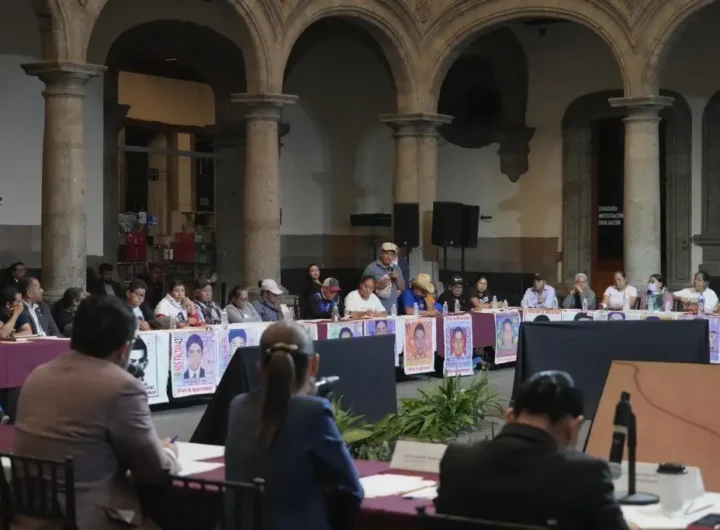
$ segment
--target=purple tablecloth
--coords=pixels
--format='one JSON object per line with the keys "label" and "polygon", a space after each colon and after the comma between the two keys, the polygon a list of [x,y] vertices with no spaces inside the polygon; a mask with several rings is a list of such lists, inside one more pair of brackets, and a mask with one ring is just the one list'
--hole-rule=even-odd
{"label": "purple tablecloth", "polygon": [[70,348],[69,339],[40,339],[20,342],[0,342],[0,388],[18,388],[22,386],[30,373],[38,366],[52,360],[62,353],[68,352]]}

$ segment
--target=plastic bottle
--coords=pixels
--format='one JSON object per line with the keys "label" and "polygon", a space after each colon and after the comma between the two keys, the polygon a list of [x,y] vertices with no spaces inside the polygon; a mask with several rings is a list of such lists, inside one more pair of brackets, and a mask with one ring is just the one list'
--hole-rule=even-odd
{"label": "plastic bottle", "polygon": [[420,316],[419,315],[419,307],[416,301],[413,306],[413,315],[416,317]]}
{"label": "plastic bottle", "polygon": [[495,296],[493,296],[491,303],[492,304],[491,306],[493,310],[497,310],[498,308],[498,304],[497,297]]}
{"label": "plastic bottle", "polygon": [[456,299],[454,303],[454,313],[460,313],[460,304],[459,300]]}
{"label": "plastic bottle", "polygon": [[698,314],[704,314],[705,310],[705,297],[703,293],[699,293],[698,296]]}
{"label": "plastic bottle", "polygon": [[229,321],[228,314],[227,310],[223,309],[222,308],[221,315],[221,325],[223,330],[227,330],[228,329]]}
{"label": "plastic bottle", "polygon": [[443,316],[448,316],[449,312],[448,304],[446,300],[443,304]]}
{"label": "plastic bottle", "polygon": [[391,307],[390,315],[393,317],[397,317],[397,305],[395,304],[394,303]]}
{"label": "plastic bottle", "polygon": [[334,305],[332,309],[331,316],[332,322],[338,322],[340,321],[340,317],[338,307],[337,305]]}

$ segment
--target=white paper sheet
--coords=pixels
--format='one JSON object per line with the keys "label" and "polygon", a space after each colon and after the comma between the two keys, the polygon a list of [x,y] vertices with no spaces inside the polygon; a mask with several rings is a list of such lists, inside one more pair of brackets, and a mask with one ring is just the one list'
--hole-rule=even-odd
{"label": "white paper sheet", "polygon": [[180,460],[181,471],[177,474],[180,476],[186,476],[193,475],[210,471],[223,467],[224,463],[218,463],[184,460]]}
{"label": "white paper sheet", "polygon": [[421,499],[434,500],[437,496],[437,486],[433,484],[433,486],[410,492],[403,496],[403,498],[412,499]]}
{"label": "white paper sheet", "polygon": [[206,460],[214,458],[223,457],[225,448],[223,446],[200,444],[184,442],[176,442],[178,449],[178,458],[182,461],[197,461]]}
{"label": "white paper sheet", "polygon": [[399,495],[403,495],[409,492],[431,487],[435,486],[436,482],[423,479],[422,477],[391,474],[383,474],[360,478],[365,494],[365,498],[373,498]]}

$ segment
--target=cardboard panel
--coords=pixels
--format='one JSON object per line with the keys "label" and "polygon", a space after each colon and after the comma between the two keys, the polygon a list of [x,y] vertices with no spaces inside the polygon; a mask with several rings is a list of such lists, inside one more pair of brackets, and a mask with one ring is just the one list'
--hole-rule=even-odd
{"label": "cardboard panel", "polygon": [[604,389],[586,448],[587,453],[605,459],[609,456],[613,426],[614,411],[622,391],[630,392],[632,406],[637,418],[638,434],[637,461],[642,462],[677,462],[701,468],[706,491],[720,491],[720,415],[717,411],[720,385],[720,365],[613,361]]}

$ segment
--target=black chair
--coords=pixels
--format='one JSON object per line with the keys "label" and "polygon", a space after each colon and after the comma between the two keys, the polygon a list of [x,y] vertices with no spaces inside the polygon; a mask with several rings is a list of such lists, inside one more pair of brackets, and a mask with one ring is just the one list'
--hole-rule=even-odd
{"label": "black chair", "polygon": [[163,528],[179,530],[262,530],[263,501],[265,484],[263,479],[256,479],[251,483],[217,481],[170,475],[169,480],[169,487],[166,499],[166,509],[162,523]]}
{"label": "black chair", "polygon": [[558,528],[554,525],[540,526],[526,525],[474,519],[456,516],[440,514],[427,514],[425,506],[418,506],[416,509],[420,523],[416,528],[419,530],[548,530]]}
{"label": "black chair", "polygon": [[9,530],[16,516],[20,515],[36,519],[53,522],[60,525],[61,530],[78,530],[76,519],[75,480],[72,458],[68,457],[63,461],[58,461],[18,455],[10,453],[0,453],[0,459],[8,459],[10,463],[10,484],[3,469],[0,473],[0,530]]}

